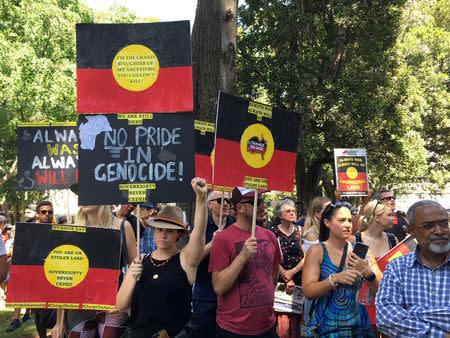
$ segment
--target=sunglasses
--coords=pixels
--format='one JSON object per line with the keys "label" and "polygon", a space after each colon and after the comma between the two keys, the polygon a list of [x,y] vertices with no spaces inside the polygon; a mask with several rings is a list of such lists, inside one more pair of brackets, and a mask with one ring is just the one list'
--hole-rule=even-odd
{"label": "sunglasses", "polygon": [[385,201],[396,200],[396,198],[393,194],[393,196],[388,196],[380,199],[380,201],[387,200]]}
{"label": "sunglasses", "polygon": [[383,204],[384,204],[381,200],[377,200],[377,202],[373,210],[372,217],[376,216],[375,215],[375,212],[377,208],[378,205]]}
{"label": "sunglasses", "polygon": [[43,210],[38,213],[40,213],[44,215],[48,213],[50,215],[54,214],[53,213],[53,211],[51,210]]}
{"label": "sunglasses", "polygon": [[[246,201],[242,201],[238,203],[245,204],[253,204],[254,202],[253,200],[250,200]],[[259,206],[263,203],[264,203],[263,199],[258,199],[257,202],[257,206]]]}
{"label": "sunglasses", "polygon": [[[223,199],[225,204],[225,202],[230,205],[231,203],[231,199],[229,198],[225,198]],[[221,198],[215,198],[217,199],[212,199],[211,202],[214,201],[216,201],[219,205],[221,202]]]}

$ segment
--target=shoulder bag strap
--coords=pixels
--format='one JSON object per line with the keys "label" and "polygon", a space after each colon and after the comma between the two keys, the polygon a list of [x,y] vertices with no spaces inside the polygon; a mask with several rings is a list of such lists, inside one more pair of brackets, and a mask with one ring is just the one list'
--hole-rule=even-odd
{"label": "shoulder bag strap", "polygon": [[388,237],[390,248],[391,249],[395,247],[396,245],[396,238],[394,234],[390,233],[386,233]]}
{"label": "shoulder bag strap", "polygon": [[122,258],[124,266],[127,266],[128,264],[128,256],[126,239],[126,235],[124,227],[124,224],[125,220],[122,220],[120,228],[121,232],[121,238],[122,254]]}

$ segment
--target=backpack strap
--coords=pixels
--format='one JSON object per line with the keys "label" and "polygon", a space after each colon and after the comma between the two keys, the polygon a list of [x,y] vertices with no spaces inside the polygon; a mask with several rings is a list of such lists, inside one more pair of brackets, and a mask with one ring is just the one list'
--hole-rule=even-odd
{"label": "backpack strap", "polygon": [[394,248],[397,244],[396,243],[396,238],[394,234],[392,233],[385,233],[387,234],[389,243],[390,249]]}
{"label": "backpack strap", "polygon": [[357,243],[358,242],[363,243],[361,233],[359,232],[358,232],[354,233],[354,235]]}

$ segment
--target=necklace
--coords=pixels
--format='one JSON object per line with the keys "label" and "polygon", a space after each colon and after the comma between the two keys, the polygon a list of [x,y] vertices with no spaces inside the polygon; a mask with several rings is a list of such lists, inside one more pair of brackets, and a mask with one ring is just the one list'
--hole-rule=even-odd
{"label": "necklace", "polygon": [[170,260],[172,256],[169,257],[161,263],[160,264],[156,264],[153,259],[152,256],[152,254],[150,254],[150,262],[151,262],[153,266],[158,267],[160,267],[166,264]]}

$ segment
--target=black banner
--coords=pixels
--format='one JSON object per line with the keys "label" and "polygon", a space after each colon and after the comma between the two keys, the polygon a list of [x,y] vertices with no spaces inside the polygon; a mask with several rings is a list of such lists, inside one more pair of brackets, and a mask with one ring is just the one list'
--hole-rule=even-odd
{"label": "black banner", "polygon": [[195,175],[194,152],[194,124],[192,112],[180,113],[92,115],[81,115],[79,120],[80,152],[79,205],[92,205],[126,203],[140,203],[148,201],[169,202],[193,201],[194,197],[190,182]]}
{"label": "black banner", "polygon": [[61,189],[66,189],[78,181],[78,132],[76,122],[55,122],[53,123],[19,123],[17,130],[18,165],[17,184],[18,191],[31,191]]}

